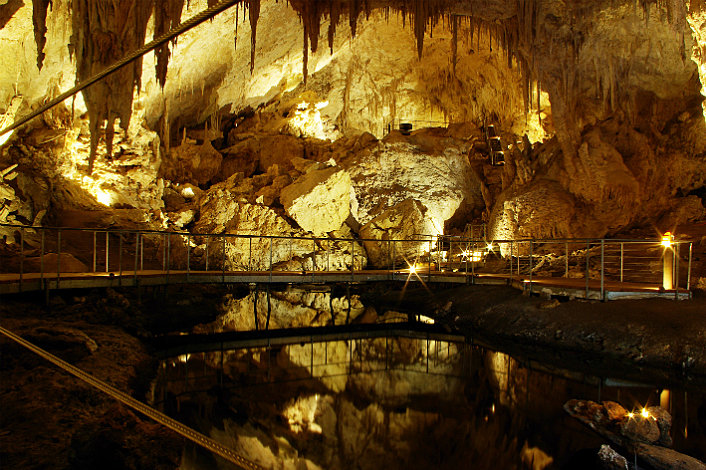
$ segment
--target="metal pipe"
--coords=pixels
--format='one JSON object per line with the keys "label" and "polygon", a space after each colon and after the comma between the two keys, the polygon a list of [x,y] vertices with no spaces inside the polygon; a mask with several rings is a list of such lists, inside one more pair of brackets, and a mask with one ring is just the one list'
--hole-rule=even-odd
{"label": "metal pipe", "polygon": [[140,271],[144,270],[144,238],[142,235],[140,238]]}
{"label": "metal pipe", "polygon": [[569,279],[569,253],[568,242],[565,242],[565,273],[564,277]]}
{"label": "metal pipe", "polygon": [[354,275],[355,249],[355,244],[354,240],[351,240],[351,281],[355,280],[354,279]]}
{"label": "metal pipe", "polygon": [[624,244],[622,241],[620,244],[620,283],[624,282]]}
{"label": "metal pipe", "polygon": [[249,238],[249,250],[248,269],[250,271],[252,271],[252,235],[250,235]]}
{"label": "metal pipe", "polygon": [[205,269],[207,273],[208,271],[208,265],[209,260],[208,257],[208,251],[209,243],[208,236],[206,236],[205,239]]}
{"label": "metal pipe", "polygon": [[226,235],[224,232],[223,236],[222,247],[222,282],[225,283],[225,279],[226,259]]}
{"label": "metal pipe", "polygon": [[170,247],[171,241],[171,233],[168,232],[167,235],[166,256],[166,280],[168,284],[168,280],[170,268],[170,257],[171,245]]}

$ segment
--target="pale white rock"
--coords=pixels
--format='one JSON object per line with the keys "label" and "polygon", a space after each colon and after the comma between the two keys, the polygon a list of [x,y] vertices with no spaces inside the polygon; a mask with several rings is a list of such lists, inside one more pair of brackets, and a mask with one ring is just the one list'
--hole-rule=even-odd
{"label": "pale white rock", "polygon": [[340,167],[330,167],[325,169],[310,171],[282,190],[280,199],[288,215],[294,219],[304,230],[319,235],[339,229],[350,213],[350,203],[351,181],[350,175]]}

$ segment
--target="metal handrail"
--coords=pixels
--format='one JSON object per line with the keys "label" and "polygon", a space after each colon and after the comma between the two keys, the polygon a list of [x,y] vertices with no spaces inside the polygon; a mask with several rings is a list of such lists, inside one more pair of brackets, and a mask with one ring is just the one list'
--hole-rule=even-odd
{"label": "metal handrail", "polygon": [[[356,271],[364,268],[364,254],[356,252],[356,244],[372,243],[387,251],[385,257],[395,272],[398,266],[396,262],[411,252],[417,252],[415,263],[421,258],[423,263],[414,269],[427,272],[427,280],[431,281],[433,268],[443,271],[461,271],[473,279],[484,272],[486,261],[500,251],[495,259],[503,261],[495,274],[507,274],[511,283],[520,280],[524,271],[529,277],[528,290],[533,293],[536,273],[549,253],[542,254],[542,245],[564,245],[564,277],[584,277],[586,297],[591,289],[589,282],[592,278],[600,283],[601,299],[605,298],[605,284],[607,280],[626,282],[626,272],[637,266],[652,268],[651,274],[656,274],[655,267],[660,258],[660,240],[587,238],[528,238],[491,241],[442,235],[385,240],[360,238],[332,238],[319,236],[283,235],[264,235],[248,233],[195,233],[180,231],[145,229],[50,227],[0,223],[0,226],[17,229],[20,236],[20,291],[26,274],[24,255],[27,241],[26,231],[41,232],[40,283],[54,278],[54,274],[45,272],[44,257],[47,252],[47,231],[56,231],[57,264],[56,269],[56,287],[60,287],[61,275],[62,233],[93,233],[92,272],[104,269],[106,273],[118,272],[118,282],[122,284],[125,252],[132,259],[134,275],[137,284],[137,273],[145,268],[145,238],[156,238],[155,247],[162,252],[148,255],[148,262],[160,264],[168,282],[170,272],[185,263],[187,283],[192,272],[204,270],[195,268],[205,264],[205,271],[210,272],[209,263],[216,264],[208,250],[221,245],[219,270],[225,283],[227,262],[236,263],[237,259],[249,271],[256,269],[268,272],[271,282],[273,270],[281,270],[283,264],[302,261],[302,269],[313,276],[315,272],[351,271],[351,281]],[[680,245],[689,245],[685,289],[690,289],[692,260],[692,241],[673,241],[674,253],[671,271],[674,275],[672,287],[664,289],[674,291],[677,298],[680,287]],[[350,258],[337,267],[331,265],[332,242],[347,257],[346,244],[350,242]],[[253,258],[253,239],[268,243],[269,260]],[[626,252],[626,246],[651,247],[655,253],[635,255]],[[282,241],[288,242],[288,256],[273,257],[276,243],[280,252]],[[192,244],[195,239],[203,242],[196,246],[203,248],[201,260],[192,257]],[[583,276],[571,275],[570,264],[583,269]],[[105,252],[105,266],[99,266],[99,252]],[[178,246],[181,251],[181,258],[172,256],[173,248]],[[236,248],[238,257],[227,256],[227,250]],[[646,283],[642,272],[641,278],[630,282]],[[244,260],[243,250],[248,250],[247,265]],[[125,245],[134,245],[134,251],[125,250]],[[117,237],[117,254],[115,244],[111,243],[111,238]],[[598,275],[590,273],[592,268],[600,270]],[[173,243],[174,236],[182,238],[177,243]],[[103,235],[105,239],[104,246],[99,246]],[[477,253],[481,253],[483,259],[475,259]],[[110,264],[117,258],[117,266]],[[556,256],[557,250],[550,250]],[[316,257],[326,256],[325,260]]]}

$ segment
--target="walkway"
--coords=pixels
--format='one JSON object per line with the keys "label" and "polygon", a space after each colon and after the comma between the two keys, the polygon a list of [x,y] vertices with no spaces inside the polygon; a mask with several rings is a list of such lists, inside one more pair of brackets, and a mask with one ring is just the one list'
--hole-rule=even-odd
{"label": "walkway", "polygon": [[[599,300],[656,297],[690,299],[691,242],[674,243],[665,248],[656,240],[560,239],[484,240],[438,235],[405,240],[371,240],[226,234],[199,234],[149,231],[31,227],[0,224],[15,231],[19,254],[10,259],[2,259],[1,269],[14,272],[0,273],[0,295],[37,291],[117,287],[161,286],[175,284],[316,284],[386,282],[437,284],[509,285],[528,293]],[[363,269],[365,260],[360,246],[368,242],[384,249],[388,265]],[[66,272],[76,269],[74,254],[83,264],[82,272]],[[285,268],[294,261],[305,269],[297,271]],[[332,259],[343,268],[332,271]],[[69,258],[75,262],[67,268]]]}

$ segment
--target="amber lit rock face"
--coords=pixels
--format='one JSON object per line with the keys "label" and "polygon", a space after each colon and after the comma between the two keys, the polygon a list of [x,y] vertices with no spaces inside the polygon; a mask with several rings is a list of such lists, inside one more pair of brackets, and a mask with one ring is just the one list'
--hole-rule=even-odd
{"label": "amber lit rock face", "polygon": [[282,189],[280,199],[288,215],[292,217],[304,230],[319,235],[339,229],[350,213],[351,176],[342,168],[332,167],[326,169],[310,171],[301,177],[292,184]]}

